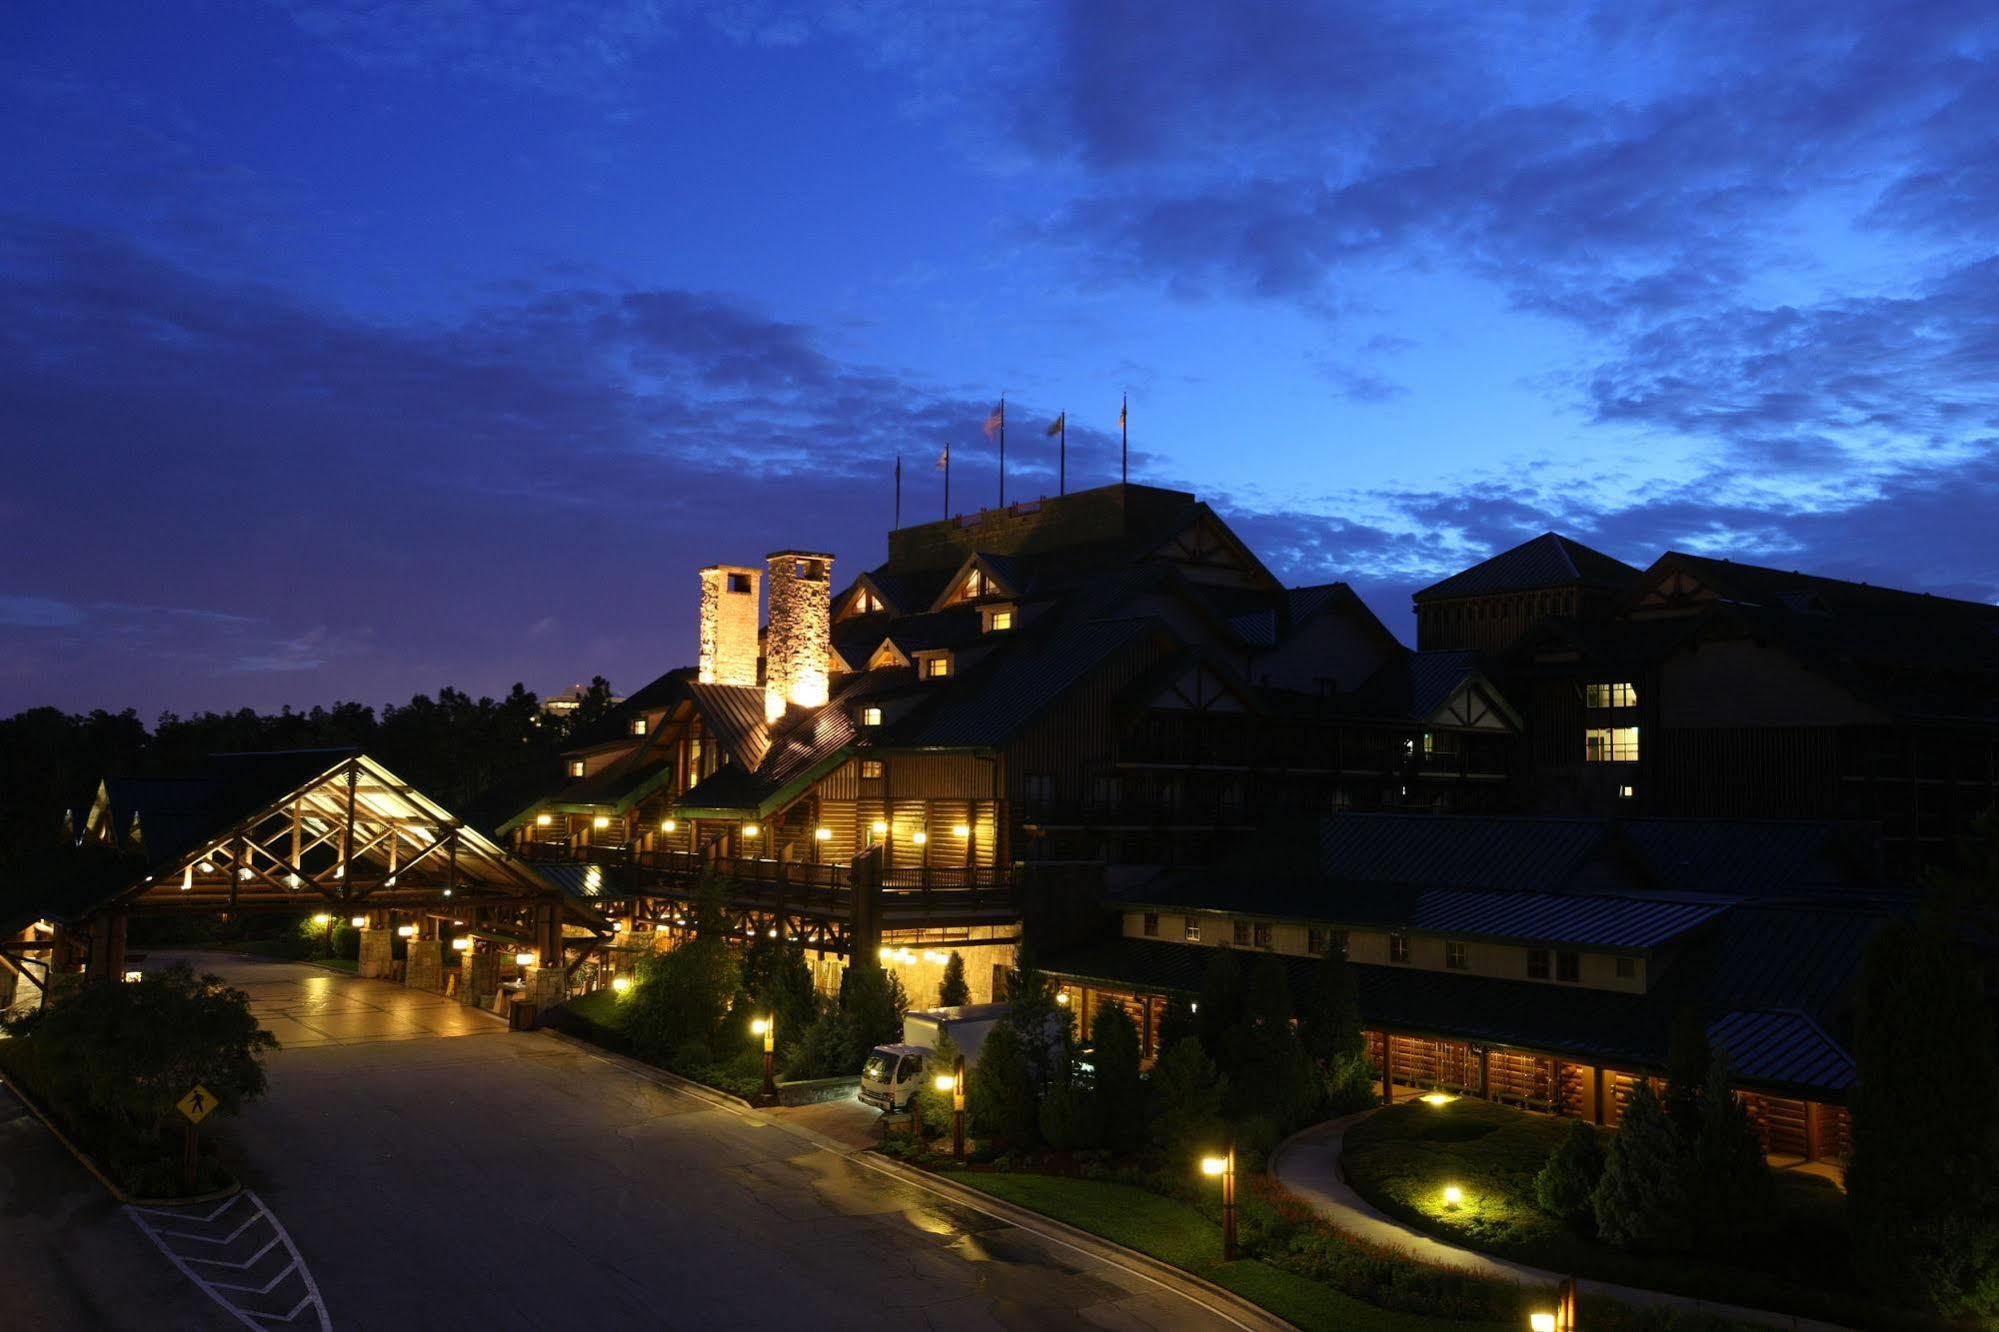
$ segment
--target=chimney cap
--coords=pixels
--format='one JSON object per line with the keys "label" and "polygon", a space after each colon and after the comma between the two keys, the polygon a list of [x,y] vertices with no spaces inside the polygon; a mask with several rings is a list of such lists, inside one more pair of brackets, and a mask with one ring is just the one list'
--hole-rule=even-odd
{"label": "chimney cap", "polygon": [[712,564],[703,567],[698,571],[702,574],[721,572],[726,573],[744,573],[760,576],[766,571],[761,567],[731,564]]}
{"label": "chimney cap", "polygon": [[771,552],[766,558],[767,561],[775,561],[783,559],[807,559],[824,561],[830,564],[836,557],[831,553],[792,549]]}

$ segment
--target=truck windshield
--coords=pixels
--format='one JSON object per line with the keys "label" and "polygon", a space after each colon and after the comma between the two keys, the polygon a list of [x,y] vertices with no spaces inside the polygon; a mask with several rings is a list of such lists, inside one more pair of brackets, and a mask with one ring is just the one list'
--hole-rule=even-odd
{"label": "truck windshield", "polygon": [[864,1064],[863,1075],[865,1079],[874,1082],[886,1083],[892,1081],[898,1056],[892,1053],[877,1051],[870,1054]]}

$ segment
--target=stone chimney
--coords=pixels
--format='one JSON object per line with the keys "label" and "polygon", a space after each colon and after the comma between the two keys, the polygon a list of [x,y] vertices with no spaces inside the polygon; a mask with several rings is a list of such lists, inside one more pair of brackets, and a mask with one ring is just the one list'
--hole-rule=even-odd
{"label": "stone chimney", "polygon": [[769,554],[769,620],[765,644],[766,720],[776,721],[789,705],[812,708],[828,701],[830,669],[830,573],[833,555],[800,551],[782,551]]}
{"label": "stone chimney", "polygon": [[758,683],[759,570],[743,566],[713,565],[700,570],[702,589],[700,608],[698,675],[700,682],[752,687]]}

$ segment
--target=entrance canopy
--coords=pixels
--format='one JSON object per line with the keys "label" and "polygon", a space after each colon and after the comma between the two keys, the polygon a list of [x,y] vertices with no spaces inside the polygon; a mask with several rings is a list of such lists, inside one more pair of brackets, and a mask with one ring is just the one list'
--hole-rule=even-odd
{"label": "entrance canopy", "polygon": [[160,779],[105,779],[85,822],[84,836],[143,855],[145,877],[95,908],[133,912],[300,910],[331,903],[341,909],[437,906],[468,907],[502,898],[552,898],[557,887],[356,748],[214,755],[193,775]]}

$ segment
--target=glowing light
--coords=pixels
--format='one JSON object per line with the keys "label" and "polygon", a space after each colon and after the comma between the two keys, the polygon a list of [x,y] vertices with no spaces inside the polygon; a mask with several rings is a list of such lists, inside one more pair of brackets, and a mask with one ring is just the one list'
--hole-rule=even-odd
{"label": "glowing light", "polygon": [[661,821],[660,830],[664,833],[670,834],[677,831],[677,821],[673,819],[669,818]]}
{"label": "glowing light", "polygon": [[1445,1206],[1455,1208],[1461,1205],[1463,1201],[1463,1191],[1458,1185],[1448,1185],[1443,1190],[1442,1195]]}
{"label": "glowing light", "polygon": [[1439,1107],[1455,1101],[1458,1097],[1438,1091],[1434,1091],[1425,1094],[1418,1099],[1434,1107]]}
{"label": "glowing light", "polygon": [[919,830],[914,833],[912,837],[913,843],[918,846],[922,846],[926,844],[928,840],[927,833]]}
{"label": "glowing light", "polygon": [[537,960],[537,954],[530,951],[525,951],[515,954],[515,962],[522,967],[530,967],[535,965]]}
{"label": "glowing light", "polygon": [[833,834],[831,829],[827,827],[821,826],[814,829],[814,837],[816,841],[825,842],[831,840]]}
{"label": "glowing light", "polygon": [[969,825],[964,823],[960,823],[953,825],[952,831],[954,836],[963,839],[970,837],[971,829]]}
{"label": "glowing light", "polygon": [[383,881],[383,887],[394,887],[397,882],[397,876],[391,875]]}
{"label": "glowing light", "polygon": [[894,949],[884,946],[878,949],[878,960],[885,965],[894,959]]}
{"label": "glowing light", "polygon": [[871,832],[877,836],[886,835],[888,831],[889,827],[886,821],[880,820],[876,820],[871,823],[870,828]]}
{"label": "glowing light", "polygon": [[457,936],[452,941],[451,946],[455,951],[468,952],[473,948],[474,940],[468,936]]}
{"label": "glowing light", "polygon": [[183,872],[183,880],[181,886],[181,891],[191,891],[192,883],[193,866],[186,866]]}
{"label": "glowing light", "polygon": [[760,825],[753,823],[742,824],[741,833],[745,839],[755,839],[760,836],[761,830]]}
{"label": "glowing light", "polygon": [[329,913],[318,913],[311,918],[313,924],[323,927],[332,923],[334,918]]}
{"label": "glowing light", "polygon": [[252,876],[252,870],[246,866],[238,869],[238,876],[240,880],[249,880]]}
{"label": "glowing light", "polygon": [[211,874],[215,872],[215,866],[211,861],[203,860],[198,863],[197,868],[204,874]]}
{"label": "glowing light", "polygon": [[751,1027],[752,1034],[759,1036],[764,1035],[769,1028],[769,1021],[763,1017],[752,1020]]}
{"label": "glowing light", "polygon": [[551,814],[543,813],[536,816],[535,822],[538,827],[549,827],[553,822]]}
{"label": "glowing light", "polygon": [[137,983],[143,979],[143,971],[136,969],[123,971],[123,980],[127,983]]}
{"label": "glowing light", "polygon": [[954,1092],[956,1088],[956,1078],[950,1074],[939,1074],[934,1079],[934,1088],[940,1092]]}
{"label": "glowing light", "polygon": [[287,874],[287,886],[292,889],[296,890],[302,886],[302,878],[296,873]]}
{"label": "glowing light", "polygon": [[612,978],[611,987],[615,993],[623,994],[631,989],[633,982],[631,976],[619,975]]}
{"label": "glowing light", "polygon": [[1200,1164],[1203,1175],[1212,1177],[1224,1175],[1227,1168],[1227,1161],[1225,1157],[1209,1156],[1203,1158]]}
{"label": "glowing light", "polygon": [[418,932],[416,925],[404,925],[397,928],[397,935],[402,938],[407,939],[414,938]]}
{"label": "glowing light", "polygon": [[948,964],[948,955],[940,951],[934,950],[926,950],[923,954],[923,959],[927,962],[940,965]]}
{"label": "glowing light", "polygon": [[608,828],[611,820],[606,816],[595,816],[592,821],[592,829],[601,830]]}
{"label": "glowing light", "polygon": [[364,915],[358,915],[350,918],[350,923],[355,929],[366,928],[369,919]]}
{"label": "glowing light", "polygon": [[767,931],[767,937],[771,939],[775,939],[778,937],[778,933],[777,929],[773,927]]}
{"label": "glowing light", "polygon": [[1063,990],[1057,993],[1056,1000],[1058,1004],[1066,1006],[1072,1001],[1068,990]]}
{"label": "glowing light", "polygon": [[1530,1332],[1555,1332],[1556,1324],[1556,1315],[1549,1311],[1535,1311],[1530,1313]]}

